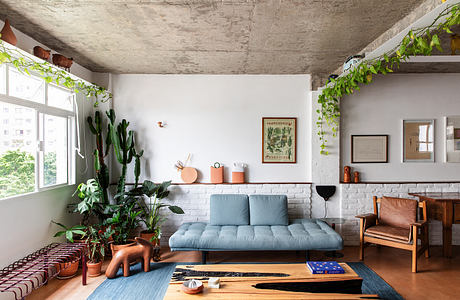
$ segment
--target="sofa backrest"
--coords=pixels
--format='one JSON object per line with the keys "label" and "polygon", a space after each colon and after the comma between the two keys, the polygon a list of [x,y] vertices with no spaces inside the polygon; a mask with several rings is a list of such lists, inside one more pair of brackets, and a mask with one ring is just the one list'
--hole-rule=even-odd
{"label": "sofa backrest", "polygon": [[249,225],[249,207],[248,196],[243,194],[213,194],[210,198],[210,225]]}
{"label": "sofa backrest", "polygon": [[210,198],[210,225],[288,225],[289,221],[288,216],[287,199],[286,195],[252,195],[248,196],[243,194],[213,194]]}
{"label": "sofa backrest", "polygon": [[250,224],[253,225],[288,225],[289,221],[288,218],[287,199],[286,195],[250,195],[249,198]]}

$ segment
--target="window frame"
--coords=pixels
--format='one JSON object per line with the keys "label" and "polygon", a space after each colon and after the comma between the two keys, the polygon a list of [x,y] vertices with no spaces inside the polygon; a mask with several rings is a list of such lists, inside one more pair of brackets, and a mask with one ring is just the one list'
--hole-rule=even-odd
{"label": "window frame", "polygon": [[[0,84],[5,84],[5,94],[0,92],[0,102],[21,106],[34,110],[35,118],[36,128],[32,134],[35,138],[36,147],[35,156],[35,190],[32,192],[28,192],[1,198],[0,200],[12,197],[15,197],[36,192],[40,192],[65,186],[74,185],[76,176],[76,157],[74,151],[77,131],[76,130],[75,121],[77,117],[76,106],[76,93],[71,90],[52,83],[47,82],[39,76],[33,74],[29,75],[38,78],[44,82],[44,102],[41,103],[30,100],[24,99],[9,95],[9,69],[15,67],[10,65],[5,64],[0,67],[0,71],[4,73],[5,82]],[[45,186],[41,184],[41,177],[44,177],[43,171],[42,160],[39,158],[44,156],[45,151],[44,146],[46,138],[43,131],[43,140],[40,140],[40,130],[45,130],[44,122],[40,123],[40,117],[44,118],[45,115],[65,118],[67,127],[67,179],[65,183],[56,184]],[[67,91],[73,97],[72,110],[68,110],[48,105],[48,89],[49,85]]]}

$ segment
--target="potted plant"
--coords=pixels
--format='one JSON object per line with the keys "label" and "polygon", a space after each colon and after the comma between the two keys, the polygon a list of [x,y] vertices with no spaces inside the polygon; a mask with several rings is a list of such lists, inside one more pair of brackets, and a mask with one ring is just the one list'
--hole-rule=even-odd
{"label": "potted plant", "polygon": [[[75,237],[83,238],[86,234],[85,229],[86,231],[86,226],[80,225],[76,225],[72,227],[68,227],[58,222],[53,221],[51,222],[61,227],[63,230],[56,232],[54,236],[55,237],[65,236],[67,241],[72,243],[75,241]],[[79,258],[77,258],[71,261],[61,263],[56,267],[59,271],[58,279],[65,279],[70,278],[75,276],[78,270]]]}
{"label": "potted plant", "polygon": [[91,217],[95,216],[102,222],[106,217],[104,212],[107,205],[103,200],[103,195],[101,187],[99,183],[96,179],[92,178],[87,180],[87,182],[79,184],[74,194],[75,195],[76,193],[80,201],[75,207],[74,211],[79,213],[83,216],[82,224],[87,225],[89,222]]}
{"label": "potted plant", "polygon": [[112,254],[113,257],[117,251],[123,248],[131,246],[137,243],[132,239],[134,231],[138,226],[138,217],[141,212],[138,208],[136,203],[129,197],[127,197],[122,201],[119,200],[120,204],[116,205],[111,205],[107,208],[112,212],[112,216],[108,218],[104,221],[104,225],[109,226],[114,230],[114,234],[112,236],[113,241],[109,242]]}
{"label": "potted plant", "polygon": [[102,229],[100,225],[92,225],[88,226],[86,243],[88,244],[88,259],[87,263],[88,271],[88,276],[92,277],[96,277],[101,275],[101,269],[105,256],[105,249],[107,242],[109,238],[113,233],[111,227]]}
{"label": "potted plant", "polygon": [[[142,210],[140,216],[140,220],[144,225],[146,229],[140,232],[140,237],[150,241],[155,248],[155,255],[154,260],[159,260],[159,256],[161,232],[161,225],[167,220],[167,216],[160,214],[163,207],[168,207],[171,212],[177,214],[184,214],[184,211],[180,207],[163,203],[161,200],[165,198],[170,194],[168,189],[171,184],[171,181],[166,181],[160,184],[156,184],[145,179],[141,187],[131,190],[127,195],[137,197],[139,206]],[[148,198],[148,202],[145,201],[145,197]]]}

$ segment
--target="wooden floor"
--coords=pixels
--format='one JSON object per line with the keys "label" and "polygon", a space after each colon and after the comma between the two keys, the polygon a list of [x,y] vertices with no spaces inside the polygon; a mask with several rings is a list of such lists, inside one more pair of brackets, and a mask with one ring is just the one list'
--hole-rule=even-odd
{"label": "wooden floor", "polygon": [[[460,299],[460,247],[456,246],[454,250],[454,259],[441,258],[441,247],[432,247],[432,255],[430,259],[420,258],[419,268],[420,272],[416,274],[411,273],[410,262],[410,252],[401,250],[383,247],[379,248],[371,247],[366,249],[365,263],[386,281],[406,299]],[[42,287],[29,296],[27,300],[55,299],[60,300],[86,299],[99,284],[106,279],[104,275],[96,278],[88,278],[88,286],[81,286],[81,277],[77,277],[67,280],[60,280],[54,279],[46,286]],[[294,252],[219,252],[210,254],[208,263],[231,262],[304,262],[304,252],[297,256]],[[202,253],[193,251],[187,252],[169,252],[167,248],[162,250],[162,262],[200,262]],[[358,247],[346,247],[343,252],[346,255],[337,261],[358,261]],[[320,260],[325,258],[322,252],[311,252],[311,260]]]}

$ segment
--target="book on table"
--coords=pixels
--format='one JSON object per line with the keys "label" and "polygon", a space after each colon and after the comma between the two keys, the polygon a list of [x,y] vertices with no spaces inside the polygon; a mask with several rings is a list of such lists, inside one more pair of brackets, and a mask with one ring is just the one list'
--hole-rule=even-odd
{"label": "book on table", "polygon": [[344,274],[345,270],[335,261],[309,261],[306,263],[308,268],[312,274]]}

